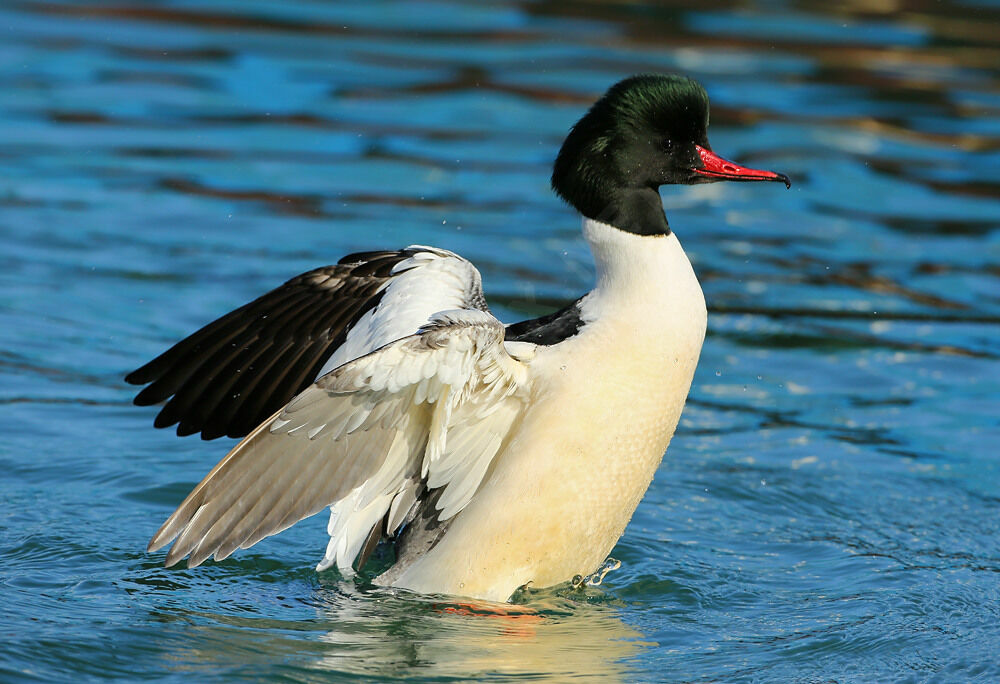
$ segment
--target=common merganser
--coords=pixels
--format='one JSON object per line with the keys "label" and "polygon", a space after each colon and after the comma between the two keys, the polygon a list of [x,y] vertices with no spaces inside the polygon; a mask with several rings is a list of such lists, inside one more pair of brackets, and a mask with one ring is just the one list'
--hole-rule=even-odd
{"label": "common merganser", "polygon": [[555,161],[551,187],[583,217],[583,233],[596,261],[597,283],[592,291],[556,313],[506,326],[489,313],[475,266],[453,252],[426,246],[351,254],[333,265],[309,271],[205,326],[125,378],[130,384],[149,384],[134,399],[139,406],[167,401],[154,422],[158,428],[178,423],[177,434],[244,437],[185,499],[148,543],[151,553],[176,539],[165,560],[167,567],[187,556],[190,568],[213,556],[217,561],[330,506],[329,543],[318,571],[335,565],[346,575],[363,566],[379,541],[394,540],[397,559],[375,582],[416,591],[505,602],[520,586],[552,586],[598,569],[622,534],[664,455],[685,403],[705,335],[707,308],[694,271],[664,215],[658,186],[719,181],[778,181],[791,186],[784,174],[741,167],[714,154],[707,140],[708,97],[695,81],[677,75],[638,75],[614,84],[570,131]]}

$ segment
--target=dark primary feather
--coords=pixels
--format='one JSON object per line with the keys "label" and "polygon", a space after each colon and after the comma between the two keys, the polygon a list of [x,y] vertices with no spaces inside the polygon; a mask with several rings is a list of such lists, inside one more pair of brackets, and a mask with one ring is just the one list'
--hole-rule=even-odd
{"label": "dark primary feather", "polygon": [[381,300],[383,286],[392,276],[392,268],[420,250],[359,252],[345,257],[336,264],[309,271],[201,328],[125,378],[130,384],[147,385],[135,398],[135,404],[145,406],[167,401],[154,422],[156,427],[167,427],[176,423],[179,436],[201,432],[203,439],[244,436],[313,381],[329,357],[344,341],[350,328]]}

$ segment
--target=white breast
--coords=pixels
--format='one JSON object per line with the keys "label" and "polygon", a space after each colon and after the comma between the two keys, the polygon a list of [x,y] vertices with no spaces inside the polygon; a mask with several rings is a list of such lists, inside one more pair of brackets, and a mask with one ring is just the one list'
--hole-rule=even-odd
{"label": "white breast", "polygon": [[[648,486],[677,425],[695,369],[705,333],[706,313],[703,295],[690,264],[675,236],[638,236],[586,219],[583,228],[599,270],[597,287],[580,304],[585,324],[578,335],[552,347],[539,347],[529,366],[533,395],[522,423],[496,458],[494,467],[466,510],[456,518],[445,536],[432,550],[394,579],[393,584],[421,591],[445,592],[505,600],[518,587],[529,582],[545,587],[594,570],[612,549]],[[442,577],[455,577],[455,587],[441,587]]]}

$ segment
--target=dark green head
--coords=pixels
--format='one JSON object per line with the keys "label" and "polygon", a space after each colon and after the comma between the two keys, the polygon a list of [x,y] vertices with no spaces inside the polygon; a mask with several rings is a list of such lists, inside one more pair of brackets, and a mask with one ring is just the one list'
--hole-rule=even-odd
{"label": "dark green head", "polygon": [[552,180],[553,190],[585,216],[637,234],[652,235],[670,233],[658,192],[659,185],[700,183],[720,180],[776,180],[788,183],[787,177],[771,172],[743,168],[713,154],[707,138],[709,107],[707,93],[697,82],[682,76],[650,74],[631,77],[612,86],[573,128],[566,139],[555,162]]}

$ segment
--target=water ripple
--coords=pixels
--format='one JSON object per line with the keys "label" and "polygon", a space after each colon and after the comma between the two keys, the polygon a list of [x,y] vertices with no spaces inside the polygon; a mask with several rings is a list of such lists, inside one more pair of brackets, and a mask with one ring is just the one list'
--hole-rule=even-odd
{"label": "water ripple", "polygon": [[[25,0],[0,7],[7,34],[0,48],[0,240],[0,468],[0,583],[7,625],[0,649],[0,679],[359,680],[995,681],[998,637],[1000,378],[997,368],[1000,122],[1000,8],[989,2],[790,4],[559,2],[236,3],[220,0],[139,5]],[[630,73],[667,70],[698,77],[712,95],[712,145],[738,161],[782,170],[796,181],[790,193],[743,185],[664,188],[667,212],[703,283],[710,309],[707,341],[682,425],[647,496],[613,555],[623,562],[599,587],[522,591],[514,606],[465,606],[314,571],[325,537],[322,515],[221,563],[169,571],[143,549],[159,523],[227,445],[184,440],[150,429],[151,410],[134,408],[121,376],[186,333],[294,275],[356,250],[424,243],[454,249],[478,263],[497,312],[509,320],[550,312],[590,287],[593,267],[574,218],[548,190],[549,165],[569,125],[606,85]]]}

